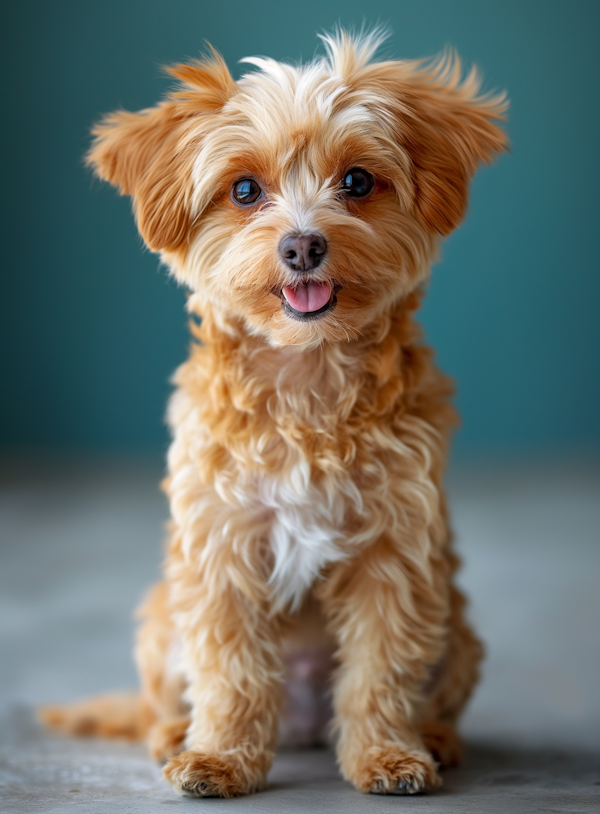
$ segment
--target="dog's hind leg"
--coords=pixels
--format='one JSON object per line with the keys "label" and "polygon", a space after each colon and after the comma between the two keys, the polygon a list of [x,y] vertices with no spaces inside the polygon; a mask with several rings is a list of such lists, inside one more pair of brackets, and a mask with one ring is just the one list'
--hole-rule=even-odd
{"label": "dog's hind leg", "polygon": [[186,683],[180,664],[181,658],[181,648],[176,630],[172,620],[168,600],[168,591],[166,583],[162,582],[153,587],[138,610],[137,617],[141,620],[136,639],[135,656],[140,678],[142,699],[150,713],[152,721],[148,729],[147,737],[150,754],[157,760],[163,762],[182,751],[185,736],[189,723],[188,709],[182,697]]}
{"label": "dog's hind leg", "polygon": [[[448,645],[444,656],[435,670],[431,682],[426,717],[421,727],[422,736],[426,746],[444,769],[459,764],[462,756],[462,742],[455,729],[456,723],[479,678],[479,666],[483,656],[483,647],[466,621],[464,612],[466,601],[463,594],[452,584],[450,590],[450,608]],[[458,565],[458,558],[450,551],[448,555],[453,572]]]}

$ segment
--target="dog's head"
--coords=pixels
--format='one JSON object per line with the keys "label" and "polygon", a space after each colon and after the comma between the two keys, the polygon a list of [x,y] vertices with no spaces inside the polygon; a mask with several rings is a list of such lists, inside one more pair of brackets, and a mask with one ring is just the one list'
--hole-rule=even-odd
{"label": "dog's head", "polygon": [[481,96],[475,71],[462,80],[459,60],[451,54],[431,63],[408,61],[370,62],[382,37],[377,33],[357,39],[342,33],[325,39],[328,57],[297,67],[265,59],[248,59],[257,69],[235,83],[220,56],[169,69],[184,85],[155,108],[136,113],[118,112],[106,118],[94,131],[96,138],[88,158],[98,175],[132,197],[139,230],[149,248],[160,253],[176,277],[195,292],[197,300],[230,324],[241,323],[274,344],[309,345],[352,338],[426,278],[439,238],[452,232],[466,213],[469,180],[481,162],[488,162],[507,145],[499,124],[506,106],[503,97]]}

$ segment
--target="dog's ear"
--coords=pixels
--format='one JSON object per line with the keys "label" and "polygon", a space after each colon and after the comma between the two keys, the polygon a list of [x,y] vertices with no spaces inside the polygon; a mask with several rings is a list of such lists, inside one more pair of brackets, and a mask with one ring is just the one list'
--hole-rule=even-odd
{"label": "dog's ear", "polygon": [[132,196],[138,228],[148,247],[155,251],[176,249],[187,239],[194,219],[200,214],[192,209],[192,168],[203,135],[213,124],[218,111],[235,91],[236,85],[221,57],[213,52],[212,59],[187,65],[179,65],[167,70],[186,85],[185,89],[171,94],[166,101],[153,108],[135,113],[120,111],[109,115],[93,129],[94,142],[87,156],[87,164],[92,166],[98,176],[116,186],[122,195]]}
{"label": "dog's ear", "polygon": [[429,72],[416,72],[407,84],[405,99],[410,115],[406,117],[405,145],[413,163],[416,194],[416,205],[424,223],[430,229],[446,236],[460,224],[467,210],[469,182],[480,164],[491,163],[496,156],[508,148],[508,139],[499,124],[507,107],[505,96],[479,96],[480,81],[474,69],[462,83],[459,59],[451,54],[438,62]]}
{"label": "dog's ear", "polygon": [[411,159],[415,192],[415,204],[418,215],[429,230],[446,235],[459,225],[467,210],[469,183],[480,163],[491,163],[495,156],[508,149],[508,139],[500,126],[507,108],[505,95],[480,95],[480,79],[474,68],[463,81],[460,62],[456,55],[450,52],[428,65],[422,62],[392,62],[372,63],[363,70],[362,79],[384,103],[386,117],[393,122],[394,138]]}
{"label": "dog's ear", "polygon": [[175,249],[185,240],[191,226],[191,171],[189,151],[180,143],[184,136],[184,121],[177,115],[175,103],[166,102],[154,108],[135,113],[119,111],[109,115],[93,130],[95,141],[87,157],[88,164],[92,166],[98,176],[116,186],[122,195],[132,196],[138,228],[147,245],[154,251]]}

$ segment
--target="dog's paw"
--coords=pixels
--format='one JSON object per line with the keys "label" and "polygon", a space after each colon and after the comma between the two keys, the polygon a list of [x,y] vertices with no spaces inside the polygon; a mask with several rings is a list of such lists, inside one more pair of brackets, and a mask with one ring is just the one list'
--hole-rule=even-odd
{"label": "dog's paw", "polygon": [[408,795],[428,791],[440,785],[441,781],[434,761],[428,753],[420,751],[407,751],[398,746],[388,746],[384,747],[373,747],[367,750],[358,763],[351,779],[358,790],[375,794]]}
{"label": "dog's paw", "polygon": [[442,769],[455,767],[461,762],[463,749],[462,742],[454,727],[448,722],[433,720],[428,720],[421,725],[421,733],[425,746],[439,764]]}
{"label": "dog's paw", "polygon": [[163,770],[164,776],[180,795],[194,797],[215,797],[230,798],[253,792],[265,787],[267,773],[259,771],[237,756],[231,754],[209,755],[190,750],[171,758]]}

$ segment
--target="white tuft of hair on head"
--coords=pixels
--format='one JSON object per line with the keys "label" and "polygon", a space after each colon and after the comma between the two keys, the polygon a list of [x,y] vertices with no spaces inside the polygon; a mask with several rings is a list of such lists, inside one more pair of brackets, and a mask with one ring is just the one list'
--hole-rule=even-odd
{"label": "white tuft of hair on head", "polygon": [[388,26],[381,24],[368,28],[363,24],[360,30],[355,33],[346,30],[339,26],[334,29],[332,33],[318,34],[326,50],[326,58],[332,73],[346,79],[363,69],[374,57],[383,44],[391,35],[391,31]]}

